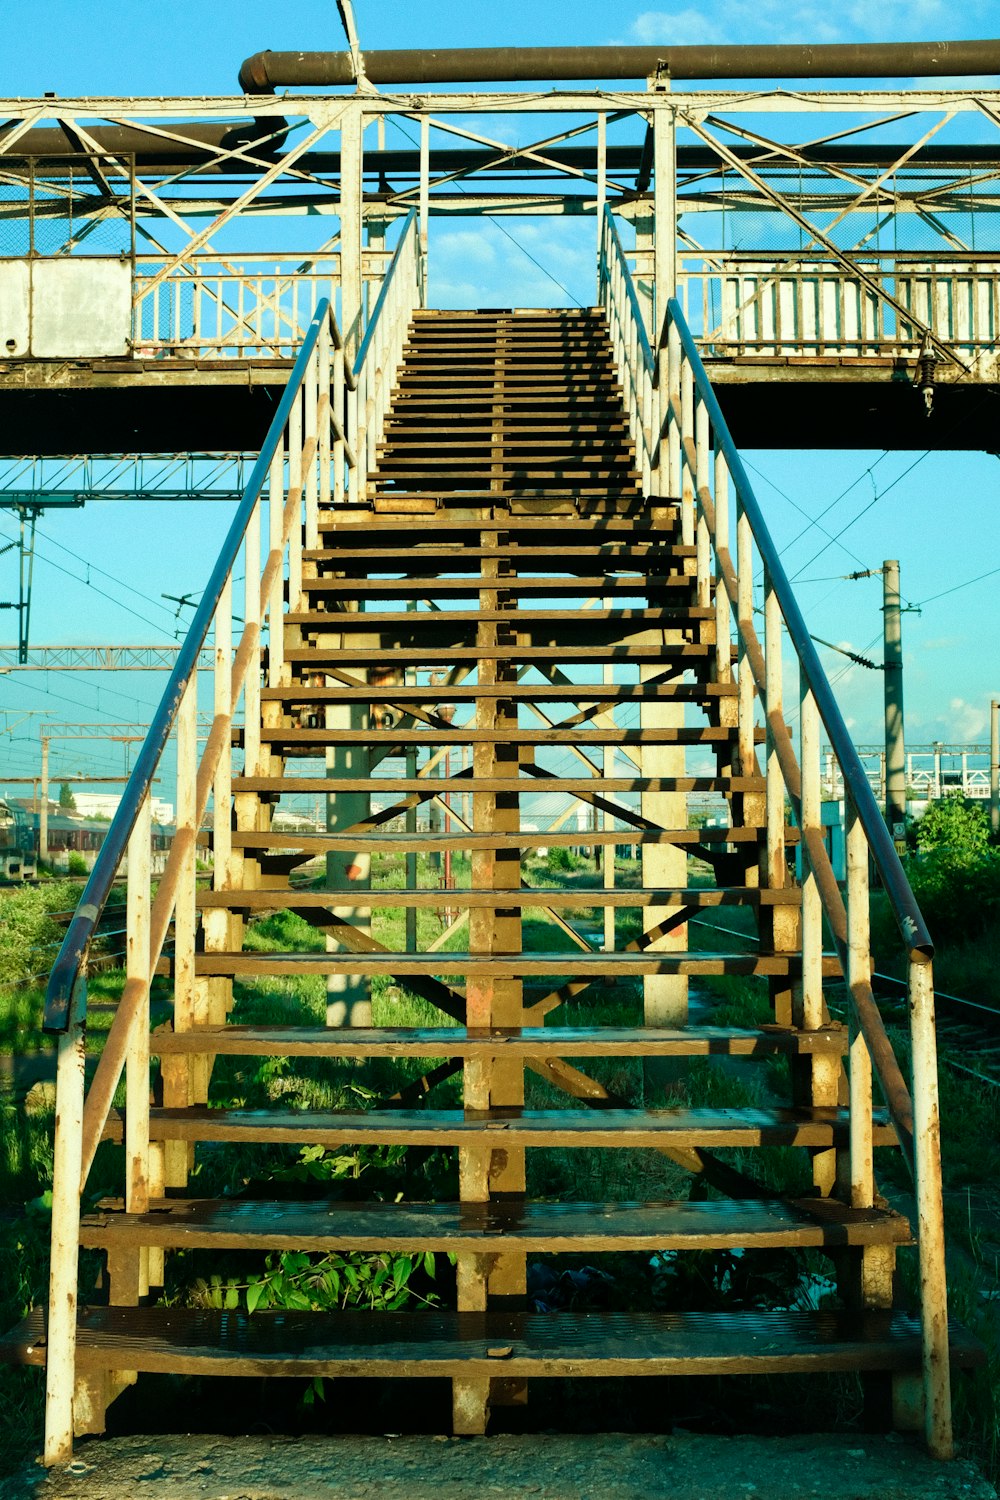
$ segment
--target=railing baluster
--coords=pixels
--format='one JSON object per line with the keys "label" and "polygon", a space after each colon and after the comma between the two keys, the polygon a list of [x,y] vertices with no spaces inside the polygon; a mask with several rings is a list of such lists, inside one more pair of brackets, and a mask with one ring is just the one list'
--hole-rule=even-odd
{"label": "railing baluster", "polygon": [[[326,512],[330,506],[331,488],[331,333],[329,320],[325,318],[318,344],[318,398],[317,411],[318,433],[318,467],[319,479],[318,508],[320,512]],[[316,539],[309,544],[318,547],[318,515]]]}
{"label": "railing baluster", "polygon": [[695,477],[689,457],[694,444],[694,392],[693,375],[689,362],[682,358],[680,373],[680,409],[681,521],[681,544],[687,547],[695,545],[694,492]]}
{"label": "railing baluster", "polygon": [[933,1456],[945,1459],[953,1456],[951,1410],[946,1268],[940,1145],[940,1119],[932,962],[922,955],[911,959],[909,967],[909,1004],[911,1021],[914,1140],[920,1271],[926,1441]]}
{"label": "railing baluster", "polygon": [[737,570],[738,678],[738,763],[740,776],[751,776],[755,771],[754,736],[754,686],[747,645],[748,631],[753,629],[753,572],[752,535],[749,520],[737,494]]}
{"label": "railing baluster", "polygon": [[[146,1213],[149,1205],[150,1048],[149,1032],[151,849],[151,799],[148,791],[141,802],[129,842],[126,905],[126,979],[142,985],[143,999],[132,1024],[125,1064],[126,1088],[125,1136],[125,1208],[128,1213]],[[138,1296],[146,1296],[149,1290],[149,1264],[147,1248],[141,1247],[132,1252],[138,1256]]]}
{"label": "railing baluster", "polygon": [[767,836],[766,860],[767,866],[766,884],[773,889],[782,889],[786,885],[785,820],[785,784],[778,755],[775,728],[783,716],[782,625],[780,605],[769,574],[765,569],[764,585],[765,665],[766,682],[765,699],[766,826]]}
{"label": "railing baluster", "polygon": [[310,363],[303,389],[304,415],[304,437],[306,443],[313,442],[312,456],[305,465],[302,477],[304,510],[304,545],[307,550],[318,548],[317,485],[317,452],[319,384],[317,351]]}
{"label": "railing baluster", "polygon": [[[851,1203],[854,1208],[868,1208],[874,1204],[873,1144],[872,1135],[872,1065],[867,1045],[860,1029],[852,999],[848,1009],[849,1040],[850,1164]],[[869,890],[869,852],[867,840],[854,800],[849,793],[845,796],[846,835],[846,897],[848,936],[846,981],[849,994],[852,998],[856,985],[869,986],[871,979]]]}
{"label": "railing baluster", "polygon": [[76,1354],[80,1213],[85,1075],[85,1051],[86,975],[79,973],[71,998],[68,1027],[58,1038],[56,1090],[57,1104],[54,1138],[51,1241],[47,1327],[44,1463],[49,1466],[71,1462],[74,1432],[73,1414]]}
{"label": "railing baluster", "polygon": [[288,599],[290,609],[299,609],[302,605],[302,532],[301,509],[302,461],[302,403],[300,398],[294,402],[290,413],[287,432],[288,454],[288,492],[300,491],[295,524],[293,524],[289,544]]}
{"label": "railing baluster", "polygon": [[800,1025],[807,1030],[817,1030],[822,1023],[823,1006],[822,983],[822,902],[809,840],[822,841],[821,764],[821,746],[820,725],[815,699],[804,673],[800,670],[800,730],[802,893],[802,992]]}
{"label": "railing baluster", "polygon": [[[284,654],[283,567],[279,566],[272,583],[267,613],[268,623],[268,686],[275,687],[281,684]],[[269,551],[274,552],[282,547],[283,511],[285,490],[284,477],[284,443],[279,440],[269,470],[269,494],[268,517]]]}
{"label": "railing baluster", "polygon": [[702,495],[707,492],[709,481],[710,437],[708,411],[701,399],[695,401],[695,436],[696,458],[695,484],[696,498],[696,549],[697,604],[704,609],[711,606],[711,545],[708,524],[702,505]]}
{"label": "railing baluster", "polygon": [[213,889],[220,890],[228,888],[230,883],[230,863],[232,854],[231,799],[231,755],[228,748],[231,742],[232,709],[231,686],[232,652],[232,582],[230,574],[221,593],[214,623],[214,715],[216,720],[224,720],[226,724],[225,747],[219,759],[213,782]]}

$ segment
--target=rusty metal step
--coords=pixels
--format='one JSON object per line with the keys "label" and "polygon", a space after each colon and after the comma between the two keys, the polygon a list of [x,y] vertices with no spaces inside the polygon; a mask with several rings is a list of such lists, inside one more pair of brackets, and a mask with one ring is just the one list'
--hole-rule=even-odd
{"label": "rusty metal step", "polygon": [[[291,1311],[222,1312],[181,1308],[86,1307],[79,1314],[76,1354],[80,1370],[125,1368],[151,1373],[326,1377],[453,1377],[473,1378],[582,1377],[799,1373],[843,1370],[920,1372],[921,1364],[920,1320],[897,1312],[781,1312],[741,1311],[674,1313],[457,1313],[441,1311],[312,1313]],[[43,1313],[39,1308],[0,1341],[0,1358],[10,1362],[44,1365],[47,1343]],[[959,1367],[983,1363],[983,1347],[957,1324],[949,1327],[951,1359]]]}
{"label": "rusty metal step", "polygon": [[303,561],[315,562],[377,564],[387,569],[408,568],[435,562],[453,569],[465,563],[487,559],[510,560],[520,565],[535,562],[558,565],[564,570],[580,562],[591,567],[594,560],[606,561],[610,567],[639,562],[685,561],[696,557],[696,547],[668,541],[628,542],[624,537],[605,541],[564,541],[541,546],[513,541],[498,546],[478,545],[445,546],[420,540],[419,533],[405,546],[398,546],[387,540],[382,546],[360,547],[348,544],[331,548],[303,549]]}
{"label": "rusty metal step", "polygon": [[[295,1110],[240,1110],[193,1107],[185,1109],[151,1109],[151,1139],[335,1146],[394,1144],[431,1147],[485,1146],[594,1148],[714,1148],[774,1145],[827,1149],[848,1144],[849,1110],[837,1108],[797,1109],[577,1109],[477,1111],[417,1109],[362,1112],[318,1112]],[[895,1145],[897,1136],[884,1111],[876,1110],[872,1135],[875,1145]],[[121,1118],[113,1115],[109,1121],[109,1139],[121,1134]]]}
{"label": "rusty metal step", "polygon": [[[423,730],[399,729],[385,730],[377,738],[385,746],[469,744],[491,744],[546,745],[575,744],[579,746],[620,744],[635,745],[710,745],[728,747],[736,744],[736,730],[711,726],[695,729],[624,729],[613,726],[601,728],[481,729],[452,726],[440,729],[436,724]],[[341,730],[323,727],[309,728],[269,727],[260,732],[261,743],[274,747],[284,747],[287,754],[302,755],[321,753],[329,746],[355,744],[372,746],[374,736],[371,730]],[[764,743],[764,730],[755,731],[755,743]],[[234,731],[234,743],[242,743],[242,727]],[[594,842],[589,832],[586,839],[577,838],[576,842]]]}
{"label": "rusty metal step", "polygon": [[146,1214],[101,1211],[82,1218],[80,1240],[86,1249],[146,1245],[180,1249],[235,1249],[372,1252],[379,1250],[502,1253],[512,1245],[527,1253],[553,1253],[783,1247],[816,1248],[913,1242],[907,1219],[889,1210],[849,1208],[832,1200],[714,1202],[456,1204],[237,1201],[223,1200],[157,1200]]}
{"label": "rusty metal step", "polygon": [[[400,979],[410,976],[444,977],[471,981],[488,977],[519,978],[571,975],[575,978],[620,978],[656,974],[798,977],[803,967],[800,954],[736,953],[693,953],[675,950],[620,951],[611,953],[568,949],[557,952],[500,953],[488,955],[450,952],[423,953],[361,952],[206,952],[195,955],[195,973],[203,977],[251,975],[290,976],[345,974],[372,977],[389,975]],[[823,974],[835,977],[841,973],[839,961],[832,955],[823,956]],[[455,905],[460,904],[460,892],[455,892]]]}
{"label": "rusty metal step", "polygon": [[312,668],[320,672],[326,668],[379,666],[475,665],[481,661],[512,662],[527,665],[557,663],[561,666],[622,663],[671,664],[680,669],[689,661],[693,669],[714,654],[714,647],[700,643],[677,646],[613,644],[605,647],[515,645],[496,648],[465,646],[354,647],[347,642],[343,647],[286,648],[285,660],[298,669]]}
{"label": "rusty metal step", "polygon": [[203,1053],[248,1056],[367,1057],[537,1057],[547,1053],[562,1057],[691,1057],[695,1056],[772,1057],[779,1054],[844,1056],[848,1043],[846,1029],[830,1028],[806,1032],[776,1027],[742,1030],[705,1026],[685,1030],[557,1027],[526,1028],[485,1035],[450,1026],[415,1028],[330,1028],[219,1026],[178,1032],[158,1031],[151,1037],[151,1052],[160,1056]]}
{"label": "rusty metal step", "polygon": [[480,622],[501,623],[515,630],[553,626],[585,627],[598,624],[615,626],[627,630],[659,629],[681,629],[695,622],[715,622],[715,609],[709,606],[679,605],[581,609],[573,608],[557,609],[471,610],[423,611],[419,612],[291,611],[285,617],[287,623],[326,625],[330,628],[364,630],[389,625],[403,629],[447,628]]}
{"label": "rusty metal step", "polygon": [[262,700],[292,703],[371,702],[374,693],[398,704],[439,704],[444,696],[450,702],[474,702],[484,699],[500,699],[515,702],[592,702],[635,703],[680,702],[701,705],[710,700],[737,696],[738,684],[713,682],[698,684],[650,682],[645,684],[603,684],[595,682],[551,683],[513,683],[407,686],[388,684],[351,686],[335,683],[322,686],[312,686],[300,682],[261,690]]}
{"label": "rusty metal step", "polygon": [[[447,893],[450,901],[464,908],[576,908],[599,904],[630,908],[690,906],[699,909],[745,905],[753,907],[800,904],[801,893],[796,886],[777,889],[741,886],[673,888],[602,888],[592,887],[501,890],[465,888]],[[286,908],[302,910],[357,904],[374,907],[421,906],[439,908],[442,903],[441,889],[410,889],[375,887],[359,892],[357,888],[312,890],[287,888],[270,889],[197,890],[196,901],[198,908],[253,911]]]}
{"label": "rusty metal step", "polygon": [[362,597],[381,599],[447,596],[462,598],[474,597],[485,591],[512,591],[520,595],[609,597],[691,593],[697,587],[694,575],[633,573],[622,576],[603,574],[575,574],[570,577],[512,573],[493,577],[474,574],[462,577],[414,573],[402,578],[331,578],[327,576],[303,579],[303,592],[309,596]]}

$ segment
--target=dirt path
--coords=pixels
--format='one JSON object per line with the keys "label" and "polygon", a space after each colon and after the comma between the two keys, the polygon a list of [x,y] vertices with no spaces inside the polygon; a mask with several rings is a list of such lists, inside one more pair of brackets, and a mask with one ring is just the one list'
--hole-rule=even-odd
{"label": "dirt path", "polygon": [[996,1492],[967,1463],[937,1464],[916,1446],[896,1436],[801,1436],[780,1439],[696,1437],[682,1433],[667,1437],[605,1434],[593,1437],[541,1435],[484,1439],[406,1438],[287,1438],[136,1437],[81,1444],[75,1465],[48,1475],[35,1466],[0,1484],[1,1500],[524,1500],[812,1500],[996,1500]]}

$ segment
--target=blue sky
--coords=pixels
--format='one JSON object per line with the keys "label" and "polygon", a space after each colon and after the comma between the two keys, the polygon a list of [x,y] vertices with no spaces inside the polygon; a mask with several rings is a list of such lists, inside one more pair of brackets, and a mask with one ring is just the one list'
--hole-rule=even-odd
{"label": "blue sky", "polygon": [[[998,565],[1000,462],[989,454],[749,453],[759,494],[792,574],[802,572],[802,603],[815,633],[879,658],[880,581],[846,582],[839,575],[899,557],[905,598],[926,607],[904,618],[908,736],[911,741],[982,739],[989,695],[1000,691],[996,598],[1000,575],[962,586]],[[258,1],[134,5],[134,0],[6,0],[5,29],[18,43],[3,56],[0,91],[6,94],[231,94],[241,58],[255,50],[339,47],[343,41],[333,0],[278,8]],[[609,10],[588,0],[540,4],[516,0],[496,9],[444,3],[399,6],[356,0],[362,46],[385,47],[697,42],[894,40],[989,36],[996,28],[1000,6],[980,0],[958,6],[939,0],[847,0],[837,5],[760,0]],[[185,594],[203,586],[228,520],[229,507],[93,505],[80,512],[48,517],[41,526],[32,635],[35,643],[104,640],[142,642],[170,639],[178,621],[160,593]],[[560,305],[567,300],[558,283],[587,303],[593,299],[593,228],[589,222],[508,224],[514,243],[492,224],[436,225],[432,246],[432,288],[441,301]],[[0,677],[0,767],[25,772],[36,763],[37,720],[24,721],[13,737],[2,733],[24,710],[50,707],[64,719],[148,718],[162,686],[162,676]],[[846,715],[859,741],[877,741],[881,725],[881,677],[824,653]],[[121,763],[121,752],[82,747],[60,762],[66,770]],[[797,532],[832,505],[823,524],[844,537],[812,562],[826,538],[814,527],[796,542]],[[9,599],[17,582],[11,553],[0,557],[0,600]],[[14,530],[9,515],[0,512],[0,548]],[[13,616],[2,612],[0,637],[11,639]]]}

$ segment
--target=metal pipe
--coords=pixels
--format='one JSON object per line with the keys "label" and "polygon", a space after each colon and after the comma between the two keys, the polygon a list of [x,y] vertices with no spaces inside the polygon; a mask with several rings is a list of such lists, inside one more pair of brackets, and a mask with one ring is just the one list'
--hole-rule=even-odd
{"label": "metal pipe", "polygon": [[[838,78],[926,77],[1000,72],[1000,39],[905,43],[809,45],[574,47],[431,49],[365,52],[365,76],[374,84],[417,84],[614,79],[640,79],[656,73],[669,79]],[[264,50],[243,61],[238,82],[246,94],[266,94],[281,86],[320,87],[351,85],[356,79],[350,52],[275,52]]]}
{"label": "metal pipe", "polygon": [[[258,156],[271,158],[276,155],[289,126],[282,117],[260,117],[237,124],[189,121],[164,127],[183,139],[172,140],[138,126],[94,126],[88,133],[99,147],[110,155],[134,155],[144,160],[174,166],[203,161],[217,151],[247,150]],[[15,150],[6,157],[7,162],[19,163],[28,158],[51,158],[68,166],[79,153],[74,151],[63,131],[57,128],[35,128],[18,139]]]}

